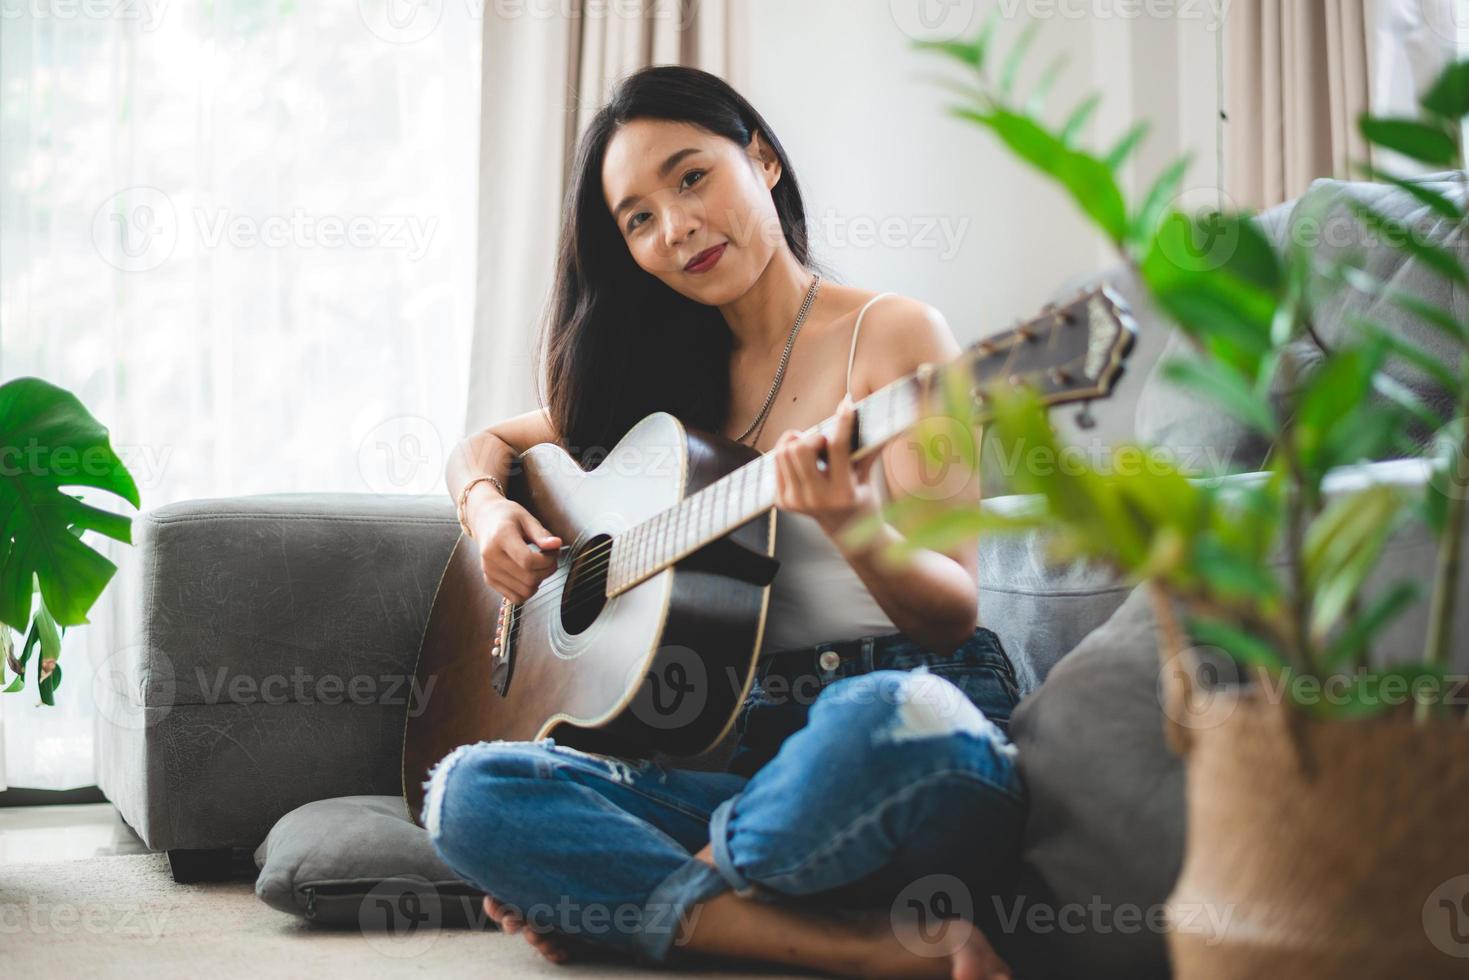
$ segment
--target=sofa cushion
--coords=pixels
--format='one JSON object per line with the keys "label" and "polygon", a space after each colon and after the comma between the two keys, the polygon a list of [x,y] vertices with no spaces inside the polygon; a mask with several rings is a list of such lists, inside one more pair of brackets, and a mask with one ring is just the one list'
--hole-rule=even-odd
{"label": "sofa cushion", "polygon": [[482,909],[483,891],[461,879],[441,862],[424,829],[413,822],[401,797],[363,795],[320,800],[300,806],[281,817],[254,855],[259,872],[254,890],[271,907],[326,924],[357,927],[367,930],[432,928],[442,926],[494,927]]}
{"label": "sofa cushion", "polygon": [[[1022,870],[1015,891],[996,910],[1006,957],[1019,976],[1167,977],[1166,933],[1156,925],[1182,864],[1185,822],[1183,764],[1165,743],[1156,626],[1145,587],[1131,592],[1116,613],[1056,667],[1040,690],[1017,706],[1010,725],[1030,806],[1022,848]],[[1220,657],[1209,660],[1225,677],[1235,677],[1234,669]]]}

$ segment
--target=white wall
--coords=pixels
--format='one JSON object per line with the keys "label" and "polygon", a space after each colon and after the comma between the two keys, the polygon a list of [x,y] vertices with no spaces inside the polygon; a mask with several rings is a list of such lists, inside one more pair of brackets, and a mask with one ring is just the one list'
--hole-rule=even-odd
{"label": "white wall", "polygon": [[[1213,35],[1204,21],[1059,15],[1057,6],[1072,11],[1087,5],[1003,0],[943,3],[921,0],[746,0],[748,61],[738,81],[790,152],[810,210],[818,257],[848,283],[917,296],[941,308],[964,344],[1037,310],[1063,282],[1102,267],[1111,255],[1060,190],[1018,162],[987,132],[945,114],[952,97],[924,77],[946,69],[946,59],[914,50],[904,24],[917,26],[916,7],[970,16],[968,38],[994,1],[1013,14],[1000,23],[999,37],[1006,47],[1030,20],[1026,7],[1045,18],[1021,79],[1026,91],[1057,53],[1070,61],[1050,100],[1049,118],[1060,121],[1089,91],[1100,90],[1105,100],[1087,138],[1092,145],[1109,146],[1139,114],[1154,117],[1156,128],[1127,183],[1152,175],[1190,144],[1200,153],[1190,185],[1214,186],[1214,122],[1217,115]],[[878,233],[886,221],[887,244]]]}

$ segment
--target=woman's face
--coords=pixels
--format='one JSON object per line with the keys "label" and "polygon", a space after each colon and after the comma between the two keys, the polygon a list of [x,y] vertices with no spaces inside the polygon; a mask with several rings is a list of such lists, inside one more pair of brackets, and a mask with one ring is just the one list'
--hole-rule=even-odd
{"label": "woman's face", "polygon": [[[707,305],[721,305],[742,296],[762,273],[775,251],[785,245],[771,191],[780,178],[780,164],[758,133],[747,148],[689,123],[642,119],[625,124],[613,135],[604,158],[602,177],[604,197],[615,224],[637,265],[681,294]],[[709,249],[723,248],[711,265]],[[701,265],[689,265],[700,255],[706,256]]]}

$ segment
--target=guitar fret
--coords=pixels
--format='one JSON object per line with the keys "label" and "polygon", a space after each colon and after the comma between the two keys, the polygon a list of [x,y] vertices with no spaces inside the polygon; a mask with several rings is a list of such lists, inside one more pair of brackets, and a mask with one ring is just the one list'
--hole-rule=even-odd
{"label": "guitar fret", "polygon": [[687,516],[687,507],[681,501],[673,510],[673,530],[672,541],[669,553],[669,558],[683,551],[686,532]]}
{"label": "guitar fret", "polygon": [[710,487],[697,494],[692,506],[692,518],[693,532],[692,537],[695,542],[705,533],[704,522],[704,510],[707,505]]}

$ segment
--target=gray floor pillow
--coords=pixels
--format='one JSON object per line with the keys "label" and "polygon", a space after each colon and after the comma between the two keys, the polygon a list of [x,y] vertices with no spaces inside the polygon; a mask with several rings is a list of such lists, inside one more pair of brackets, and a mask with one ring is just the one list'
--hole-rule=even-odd
{"label": "gray floor pillow", "polygon": [[[1040,688],[1017,706],[1010,724],[1030,802],[1017,889],[995,909],[1002,928],[995,942],[1020,977],[1148,978],[1169,976],[1165,933],[1159,928],[1165,903],[1182,866],[1185,826],[1183,762],[1166,746],[1158,688],[1160,672],[1156,626],[1145,589],[1135,589],[1112,617],[1063,658]],[[1236,675],[1226,663],[1210,660],[1225,681]]]}
{"label": "gray floor pillow", "polygon": [[482,909],[483,892],[454,874],[439,858],[424,829],[412,822],[401,797],[364,795],[321,800],[303,805],[281,817],[255,853],[257,895],[270,906],[324,924],[402,931],[423,928],[475,926],[495,928]]}

